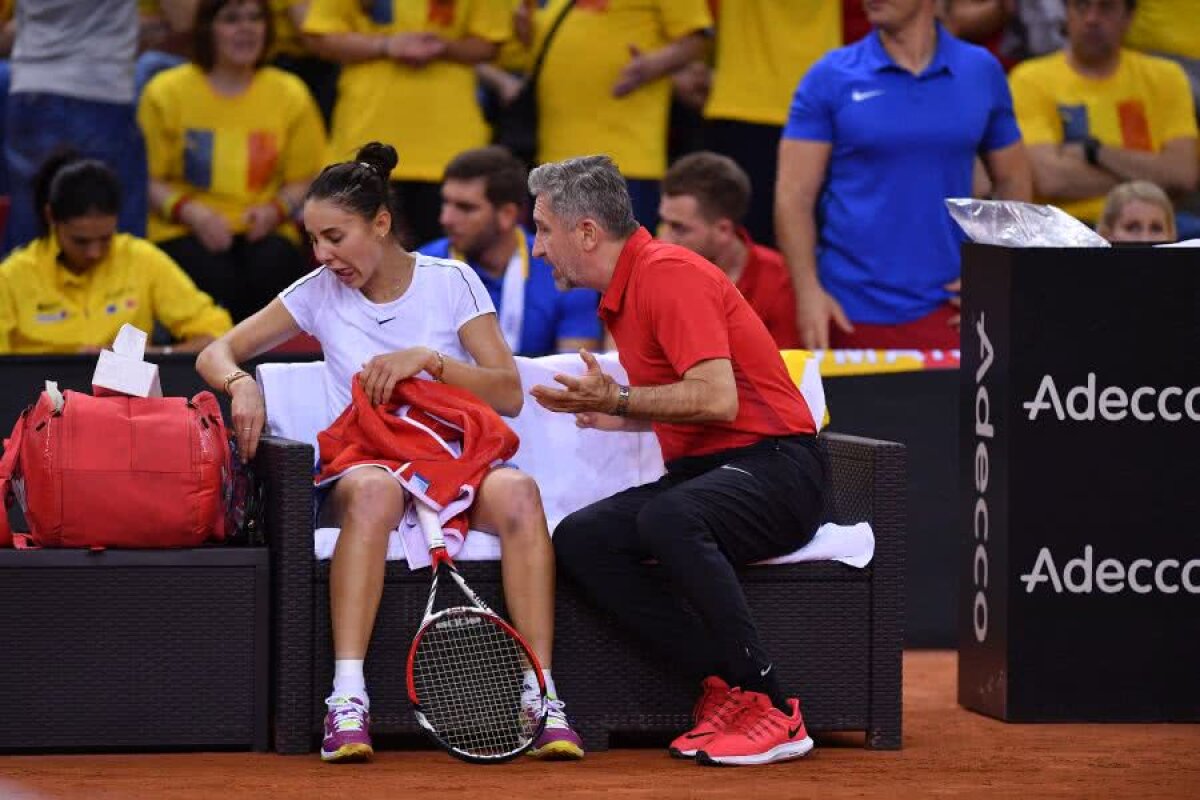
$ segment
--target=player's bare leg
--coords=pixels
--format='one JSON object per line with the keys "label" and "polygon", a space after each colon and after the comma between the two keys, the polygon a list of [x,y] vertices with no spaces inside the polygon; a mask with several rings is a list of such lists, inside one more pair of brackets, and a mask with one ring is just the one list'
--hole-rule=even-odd
{"label": "player's bare leg", "polygon": [[363,673],[363,665],[383,589],[388,536],[400,519],[404,509],[405,495],[399,483],[383,469],[364,468],[352,471],[335,484],[321,517],[341,527],[330,570],[330,598],[335,657],[335,675],[333,691],[328,699],[321,753],[322,759],[331,763],[368,760],[373,754],[369,730],[369,703]]}
{"label": "player's bare leg", "polygon": [[366,653],[383,589],[388,536],[402,518],[405,496],[402,486],[383,469],[364,468],[352,471],[336,483],[328,502],[334,503],[333,514],[341,528],[330,569],[330,599],[335,659],[364,659]]}
{"label": "player's bare leg", "polygon": [[529,644],[545,669],[550,669],[553,643],[555,572],[554,553],[537,484],[529,475],[512,468],[499,468],[490,472],[482,482],[471,510],[471,527],[496,534],[500,539],[502,556],[501,565],[504,594],[509,615],[515,626]]}
{"label": "player's bare leg", "polygon": [[553,643],[555,575],[555,559],[539,491],[535,481],[528,475],[512,468],[498,468],[487,475],[481,484],[471,511],[471,527],[495,533],[500,537],[502,556],[502,577],[507,608],[514,624],[529,643],[542,665],[548,691],[549,707],[545,728],[528,753],[534,757],[548,759],[578,759],[584,756],[582,740],[570,726],[550,672]]}

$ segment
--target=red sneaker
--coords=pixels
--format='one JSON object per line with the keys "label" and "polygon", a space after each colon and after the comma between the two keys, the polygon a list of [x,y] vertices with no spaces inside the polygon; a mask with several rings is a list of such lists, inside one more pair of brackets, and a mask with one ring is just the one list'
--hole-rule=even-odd
{"label": "red sneaker", "polygon": [[741,692],[743,709],[734,722],[723,732],[703,743],[696,755],[697,763],[708,765],[759,765],[797,758],[806,755],[814,746],[807,734],[797,701],[794,697],[788,701],[792,712],[790,716],[779,711],[765,694],[754,692]]}
{"label": "red sneaker", "polygon": [[669,746],[669,752],[675,758],[693,758],[698,749],[718,733],[725,730],[730,721],[740,712],[742,706],[741,690],[732,688],[721,677],[711,676],[703,681],[701,695],[694,706],[692,714],[693,728],[675,739]]}

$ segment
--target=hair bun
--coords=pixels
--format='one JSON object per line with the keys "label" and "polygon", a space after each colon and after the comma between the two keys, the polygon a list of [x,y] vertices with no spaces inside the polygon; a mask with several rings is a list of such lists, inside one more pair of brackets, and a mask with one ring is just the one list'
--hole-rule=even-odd
{"label": "hair bun", "polygon": [[368,167],[387,180],[398,163],[398,156],[395,148],[390,145],[378,142],[370,142],[359,149],[355,157],[356,161]]}

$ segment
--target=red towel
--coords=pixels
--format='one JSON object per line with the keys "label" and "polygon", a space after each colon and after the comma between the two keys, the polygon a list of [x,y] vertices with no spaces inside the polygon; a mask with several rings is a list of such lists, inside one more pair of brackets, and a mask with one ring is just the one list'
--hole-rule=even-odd
{"label": "red towel", "polygon": [[[465,537],[467,530],[466,511],[488,470],[514,456],[520,444],[517,436],[492,408],[467,390],[414,377],[397,383],[388,403],[379,406],[371,405],[356,375],[352,385],[352,402],[328,428],[317,435],[321,465],[315,482],[322,483],[357,465],[372,464],[387,467],[410,492],[438,511],[444,527],[458,531]],[[461,453],[456,455],[449,445],[461,444]]]}

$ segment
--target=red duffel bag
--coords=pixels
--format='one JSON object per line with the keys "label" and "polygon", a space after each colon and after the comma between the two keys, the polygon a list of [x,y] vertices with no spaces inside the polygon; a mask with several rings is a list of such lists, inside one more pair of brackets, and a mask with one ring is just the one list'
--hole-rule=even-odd
{"label": "red duffel bag", "polygon": [[123,396],[97,397],[72,391],[54,396],[46,392],[18,420],[0,458],[0,489],[5,513],[0,514],[0,548],[14,543],[6,511],[18,494],[31,532],[25,544],[38,547],[91,548],[157,548],[190,547],[226,537],[224,492],[230,477],[230,450],[221,411],[212,392],[203,391],[190,400],[180,397],[139,398]]}

